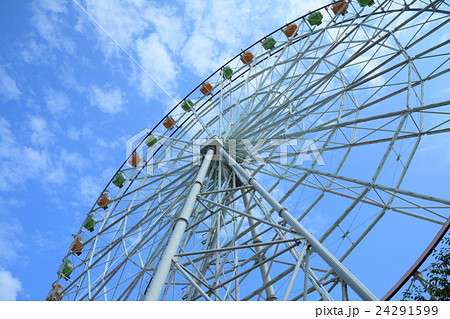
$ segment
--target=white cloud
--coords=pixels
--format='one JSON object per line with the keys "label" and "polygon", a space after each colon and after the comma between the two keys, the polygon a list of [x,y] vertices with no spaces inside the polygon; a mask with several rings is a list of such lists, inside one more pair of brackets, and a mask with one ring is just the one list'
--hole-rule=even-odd
{"label": "white cloud", "polygon": [[[123,3],[123,1],[113,0],[88,0],[86,3],[86,10],[109,34],[125,48],[129,48],[133,46],[133,39],[138,36],[141,36],[148,26],[147,21],[145,21],[142,11],[143,3]],[[100,29],[96,26],[99,36],[101,49],[105,52],[106,56],[109,57],[114,53],[122,55],[123,54],[113,41]]]}
{"label": "white cloud", "polygon": [[82,93],[85,91],[85,87],[81,84],[79,82],[76,78],[74,70],[70,65],[64,65],[61,69],[59,76],[64,86],[69,89],[74,90],[78,93]]}
{"label": "white cloud", "polygon": [[94,177],[90,176],[84,176],[83,178],[79,179],[79,183],[78,185],[79,189],[78,193],[81,201],[85,203],[91,203],[95,201],[99,195],[102,189],[102,187],[100,181]]}
{"label": "white cloud", "polygon": [[67,179],[68,178],[67,173],[65,169],[61,164],[62,163],[58,163],[54,166],[53,166],[51,170],[47,171],[44,181],[51,184],[58,185],[63,185],[63,184]]}
{"label": "white cloud", "polygon": [[23,229],[20,223],[16,220],[8,216],[8,218],[0,220],[0,263],[12,263],[22,261],[19,252],[25,248],[25,244],[19,239],[23,237]]}
{"label": "white cloud", "polygon": [[124,142],[119,140],[107,141],[102,137],[97,137],[95,140],[98,146],[102,148],[106,148],[115,149],[119,147],[124,145]]}
{"label": "white cloud", "polygon": [[31,39],[22,44],[21,43],[22,50],[20,53],[22,56],[23,60],[27,63],[32,63],[36,61],[43,60],[44,60],[49,57],[44,55],[46,50],[47,50],[47,46],[40,42],[35,41],[37,40]]}
{"label": "white cloud", "polygon": [[49,146],[53,145],[53,135],[48,129],[47,121],[39,117],[30,117],[30,145],[21,145],[12,132],[10,123],[5,119],[0,116],[0,144],[3,146],[0,149],[0,174],[2,177],[0,180],[0,190],[9,191],[13,191],[17,187],[23,187],[28,180],[37,180],[43,185],[60,185],[66,178],[65,166],[62,164],[68,165],[52,152]]}
{"label": "white cloud", "polygon": [[[58,242],[55,238],[50,239],[50,237],[54,237],[54,232],[50,232],[50,234],[46,232],[45,235],[39,230],[35,230],[34,234],[32,235],[33,237],[33,243],[35,243],[38,247],[42,248],[46,248],[53,247],[57,246]],[[53,235],[51,236],[48,235]]]}
{"label": "white cloud", "polygon": [[39,0],[38,2],[41,8],[55,13],[63,13],[67,12],[66,3],[66,1],[62,0]]}
{"label": "white cloud", "polygon": [[64,163],[65,165],[71,169],[75,169],[80,172],[88,166],[88,162],[81,154],[73,152],[70,152],[64,149],[62,149],[59,157]]}
{"label": "white cloud", "polygon": [[47,108],[48,108],[53,115],[61,115],[63,114],[69,109],[70,105],[70,101],[67,95],[63,92],[56,91],[52,89],[47,89],[46,92],[45,99]]}
{"label": "white cloud", "polygon": [[21,92],[13,78],[7,74],[7,73],[4,67],[0,66],[0,96],[2,96],[6,101],[13,100],[18,100],[20,95],[21,95]]}
{"label": "white cloud", "polygon": [[0,142],[2,146],[0,149],[0,157],[4,157],[18,155],[16,154],[11,154],[10,149],[14,146],[15,142],[14,138],[10,129],[10,124],[7,120],[2,117],[0,117]]}
{"label": "white cloud", "polygon": [[182,50],[180,56],[185,66],[200,76],[206,76],[235,55],[242,49],[253,43],[275,29],[307,12],[320,6],[325,1],[304,1],[300,4],[296,1],[261,1],[257,2],[248,0],[219,0],[206,4],[199,0],[186,2],[185,12],[186,16],[184,24],[188,26],[187,31],[189,35]]}
{"label": "white cloud", "polygon": [[314,209],[302,220],[302,224],[309,232],[318,237],[318,236],[323,234],[327,228],[327,224],[328,226],[330,222],[326,216],[319,211]]}
{"label": "white cloud", "polygon": [[[24,203],[22,199],[13,198],[9,197],[5,198],[0,197],[0,206],[2,207],[11,206],[18,207],[23,205]],[[0,215],[2,213],[1,209],[0,211]]]}
{"label": "white cloud", "polygon": [[[125,1],[87,0],[86,9],[93,18],[126,50],[141,64],[156,81],[167,90],[174,87],[175,77],[180,73],[175,62],[175,56],[179,54],[186,37],[183,22],[177,15],[180,11],[174,6],[159,7],[152,3],[143,1]],[[138,88],[144,97],[148,99],[160,94],[161,90],[142,70],[138,69],[131,81]],[[126,56],[117,45],[97,25],[94,29],[98,32],[100,49],[104,52],[106,58],[110,59],[113,54],[122,57]],[[86,32],[79,22],[76,29]]]}
{"label": "white cloud", "polygon": [[[170,53],[165,45],[161,41],[160,36],[156,34],[152,34],[144,39],[138,39],[136,43],[136,49],[142,65],[152,76],[159,84],[167,90],[171,87],[174,87],[175,78],[178,75],[179,69],[171,57]],[[161,89],[157,87],[155,83],[144,73],[139,70],[138,71],[141,77],[140,86],[141,91],[145,97],[149,98],[161,93]]]}
{"label": "white cloud", "polygon": [[124,102],[125,102],[122,96],[123,94],[120,88],[114,87],[110,84],[106,84],[103,88],[93,85],[90,90],[90,102],[91,106],[97,106],[102,112],[110,114],[114,114],[122,111]]}
{"label": "white cloud", "polygon": [[[198,75],[205,76],[214,70],[244,47],[261,37],[272,29],[274,24],[280,26],[298,15],[301,10],[305,11],[305,5],[300,6],[294,1],[275,3],[244,1],[216,1],[206,4],[201,1],[190,1],[181,6],[156,4],[143,1],[101,1],[87,0],[86,9],[112,37],[116,39],[149,73],[167,92],[177,89],[177,80],[181,73],[181,68],[177,66],[182,64]],[[138,69],[133,83],[137,85],[145,98],[153,98],[162,93],[161,89],[143,72]],[[100,46],[108,59],[113,53],[123,55],[118,46],[97,27]],[[312,2],[307,1],[307,8],[312,7]],[[259,16],[253,12],[268,12]]]}
{"label": "white cloud", "polygon": [[220,66],[220,61],[218,61],[218,49],[215,45],[214,41],[204,35],[200,34],[195,34],[190,37],[189,41],[187,41],[182,51],[186,53],[183,56],[184,63],[192,69],[199,75],[205,75],[212,72],[212,71]]}
{"label": "white cloud", "polygon": [[48,0],[38,0],[33,3],[32,6],[33,15],[31,19],[31,23],[36,29],[39,35],[52,47],[74,54],[76,50],[76,44],[64,34],[62,29],[63,25],[63,19],[61,19],[61,15],[67,13],[66,2],[61,0],[56,1]]}
{"label": "white cloud", "polygon": [[30,116],[30,127],[31,131],[30,138],[32,143],[36,145],[43,146],[48,146],[48,145],[53,143],[53,140],[54,136],[48,128],[47,122],[41,117],[36,116],[32,116],[31,118]]}
{"label": "white cloud", "polygon": [[10,189],[12,185],[21,184],[21,180],[24,176],[20,171],[18,163],[23,160],[22,154],[17,142],[10,129],[10,123],[4,118],[0,117],[0,142],[2,146],[0,149],[0,174],[2,177],[0,180],[0,190],[6,190]]}
{"label": "white cloud", "polygon": [[80,133],[80,128],[78,128],[72,125],[68,125],[67,128],[67,137],[72,140],[77,141],[80,139],[81,131]]}
{"label": "white cloud", "polygon": [[24,159],[26,159],[27,166],[30,173],[38,172],[40,170],[44,171],[47,167],[47,162],[48,160],[47,153],[43,151],[40,151],[30,147],[24,147],[21,152]]}
{"label": "white cloud", "polygon": [[11,273],[0,266],[0,300],[5,301],[13,301],[17,300],[17,296],[18,294],[22,289],[22,285],[20,280],[12,275]]}
{"label": "white cloud", "polygon": [[179,8],[171,7],[158,8],[154,7],[150,7],[146,9],[145,16],[147,20],[151,23],[156,30],[156,33],[160,36],[161,42],[165,44],[174,53],[181,49],[186,39],[186,27],[183,23],[183,20],[179,18],[180,13],[178,9]]}
{"label": "white cloud", "polygon": [[[182,65],[199,76],[206,76],[245,47],[279,26],[325,3],[323,0],[313,1],[303,1],[301,5],[296,0],[266,2],[256,2],[248,0],[218,0],[206,3],[199,0],[188,1],[181,4],[163,4],[143,1],[119,0],[86,0],[85,6],[90,15],[139,62],[158,83],[168,92],[177,91]],[[162,95],[162,90],[142,71],[137,69],[130,83],[137,86],[143,96],[147,99]],[[125,57],[118,46],[98,27],[89,21],[90,27],[97,31],[99,46],[108,60],[113,55]],[[76,29],[87,34],[86,24],[89,19],[84,13],[79,12],[84,22],[78,21]]]}

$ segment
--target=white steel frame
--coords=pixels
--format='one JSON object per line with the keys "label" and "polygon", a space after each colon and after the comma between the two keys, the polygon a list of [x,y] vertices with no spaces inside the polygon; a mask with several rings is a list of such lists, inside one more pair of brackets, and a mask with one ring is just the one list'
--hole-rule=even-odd
{"label": "white steel frame", "polygon": [[[191,112],[183,112],[179,104],[169,114],[177,120],[175,129],[161,131],[161,121],[150,133],[159,134],[159,142],[152,148],[144,147],[144,137],[136,147],[146,161],[137,167],[123,165],[118,169],[128,177],[125,186],[119,189],[110,182],[105,188],[112,199],[106,210],[94,205],[90,211],[99,221],[92,233],[81,227],[76,235],[84,238],[83,252],[79,257],[69,250],[63,258],[72,260],[75,268],[68,281],[58,277],[54,284],[63,286],[63,300],[318,300],[352,299],[375,300],[383,294],[371,292],[363,283],[370,272],[382,277],[390,266],[381,254],[368,263],[364,256],[373,233],[381,242],[385,239],[376,231],[405,223],[420,228],[422,241],[425,246],[450,216],[450,201],[440,193],[417,187],[406,178],[417,169],[413,160],[424,144],[448,137],[450,132],[450,99],[433,97],[432,86],[450,80],[450,40],[437,41],[450,24],[450,6],[444,1],[385,1],[363,8],[355,1],[349,1],[348,14],[335,16],[328,5],[319,9],[325,17],[321,26],[309,26],[306,16],[295,19],[299,32],[295,37],[286,38],[280,29],[270,34],[278,42],[272,50],[264,50],[259,41],[247,49],[256,57],[248,66],[241,63],[238,55],[227,63],[233,70],[232,79],[223,79],[220,69],[207,79],[215,87],[211,94],[204,96],[196,89],[186,96],[194,102]],[[193,162],[193,141],[204,139],[210,142],[217,138],[222,146],[206,152],[200,167]],[[404,253],[400,246],[408,239],[398,236],[384,248]],[[321,217],[327,218],[327,225],[314,229]],[[56,288],[49,294],[57,300]],[[312,140],[317,148],[307,147]],[[301,163],[298,158],[310,158]]]}

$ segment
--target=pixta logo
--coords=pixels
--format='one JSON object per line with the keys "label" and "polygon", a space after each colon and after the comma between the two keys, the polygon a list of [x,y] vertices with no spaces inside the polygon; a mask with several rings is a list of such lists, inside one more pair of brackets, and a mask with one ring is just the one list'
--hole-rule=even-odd
{"label": "pixta logo", "polygon": [[[315,161],[317,165],[321,166],[326,165],[315,142],[309,139],[300,140],[294,139],[260,139],[255,142],[245,139],[238,140],[234,139],[228,139],[225,143],[223,140],[220,144],[224,145],[225,149],[232,158],[242,165],[247,165],[254,161],[260,165],[265,165],[274,160],[267,157],[265,158],[263,154],[273,153],[274,148],[277,150],[275,160],[282,165],[289,165],[302,166],[305,161]],[[193,165],[200,165],[202,160],[202,149],[204,145],[208,143],[208,139],[195,139],[193,142]],[[219,156],[216,154],[212,160],[218,160]]]}
{"label": "pixta logo", "polygon": [[[252,142],[248,139],[228,139],[219,143],[232,158],[242,165],[247,165],[254,162],[259,165],[266,165],[275,161],[281,165],[288,165],[301,166],[308,161],[316,164],[320,166],[325,164],[318,147],[314,141],[310,139],[261,139]],[[153,132],[152,135],[157,141],[153,146],[148,146],[149,133],[150,129],[144,129],[127,140],[126,147],[127,165],[138,167],[145,167],[147,174],[152,175],[155,168],[160,169],[174,160],[179,152],[179,147],[172,150],[170,138],[158,133]],[[200,165],[203,157],[202,149],[211,140],[205,139],[194,139],[191,143],[193,165]],[[133,156],[134,151],[141,160],[139,163],[129,161]],[[165,146],[159,150],[158,160],[155,164],[154,156],[156,151],[161,145]],[[220,156],[217,152],[212,160],[219,160]]]}

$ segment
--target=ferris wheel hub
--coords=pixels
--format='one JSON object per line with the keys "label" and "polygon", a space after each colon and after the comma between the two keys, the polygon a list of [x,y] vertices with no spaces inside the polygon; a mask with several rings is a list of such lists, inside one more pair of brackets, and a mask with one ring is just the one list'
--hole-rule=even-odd
{"label": "ferris wheel hub", "polygon": [[200,150],[200,152],[204,157],[205,155],[209,149],[213,149],[214,151],[214,155],[213,160],[217,160],[219,158],[219,154],[218,150],[221,148],[223,148],[223,140],[217,137],[215,137],[211,139],[206,141],[205,143],[201,145]]}

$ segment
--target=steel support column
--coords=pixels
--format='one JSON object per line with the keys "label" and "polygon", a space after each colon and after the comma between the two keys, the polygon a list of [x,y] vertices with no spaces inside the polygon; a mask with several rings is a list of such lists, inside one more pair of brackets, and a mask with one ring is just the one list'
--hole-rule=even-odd
{"label": "steel support column", "polygon": [[[253,243],[262,243],[257,230],[256,227],[253,227],[255,222],[252,218],[248,217],[248,222],[251,229],[251,233],[253,238]],[[267,264],[263,263],[260,267],[261,277],[265,286],[271,279],[268,269]],[[265,289],[266,295],[266,300],[273,301],[277,300],[274,290],[272,285],[268,285]],[[250,199],[248,195],[245,191],[242,191],[245,208],[250,215],[254,215],[252,209],[250,209]],[[256,246],[255,249],[258,254],[262,250],[261,246]],[[258,258],[265,258],[264,255]]]}
{"label": "steel support column", "polygon": [[164,286],[167,277],[171,268],[172,261],[181,241],[184,232],[188,225],[188,221],[190,217],[196,201],[196,198],[200,191],[207,172],[214,154],[214,148],[209,148],[206,153],[196,179],[192,187],[181,212],[176,222],[172,233],[170,239],[158,265],[157,269],[148,291],[144,297],[143,300],[147,301],[158,300]]}

